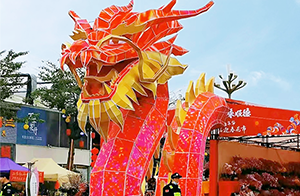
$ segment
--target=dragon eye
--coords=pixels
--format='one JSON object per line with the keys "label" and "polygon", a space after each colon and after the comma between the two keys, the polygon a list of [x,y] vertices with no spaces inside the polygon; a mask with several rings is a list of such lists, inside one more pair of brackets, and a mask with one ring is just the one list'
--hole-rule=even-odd
{"label": "dragon eye", "polygon": [[125,44],[127,42],[120,40],[119,39],[119,44]]}
{"label": "dragon eye", "polygon": [[112,45],[122,44],[127,43],[121,40],[116,39],[112,39],[108,41],[110,42],[107,44]]}
{"label": "dragon eye", "polygon": [[111,39],[111,41],[110,39],[108,44],[111,45],[117,44],[118,42],[117,43]]}

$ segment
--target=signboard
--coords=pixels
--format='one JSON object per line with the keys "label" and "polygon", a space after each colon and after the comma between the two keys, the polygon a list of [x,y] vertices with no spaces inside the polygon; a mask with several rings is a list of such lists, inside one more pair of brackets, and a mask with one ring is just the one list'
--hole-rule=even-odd
{"label": "signboard", "polygon": [[33,196],[37,196],[39,191],[39,180],[38,175],[39,175],[36,168],[35,168],[31,174],[30,185],[30,195]]}
{"label": "signboard", "polygon": [[[57,111],[51,111],[43,109],[22,106],[21,109],[17,113],[17,118],[23,118],[29,116],[33,114],[40,114],[39,118],[45,121],[44,123],[39,123],[34,121],[29,123],[29,128],[24,130],[24,123],[17,123],[17,144],[34,145],[38,145],[45,146],[49,145],[54,146],[64,146],[59,143],[64,141],[67,145],[63,147],[68,147],[68,139],[64,131],[60,133],[60,129],[64,128],[60,126],[65,124],[61,118],[61,114]],[[61,138],[62,135],[67,138]]]}
{"label": "signboard", "polygon": [[[26,179],[28,171],[21,171],[11,170],[10,173],[10,181],[13,182],[26,182]],[[40,172],[40,171],[38,172],[39,176],[39,181],[40,183],[44,183],[44,172]]]}
{"label": "signboard", "polygon": [[[29,123],[29,129],[25,130],[23,127],[25,123],[18,123],[17,126],[17,143],[20,144],[35,145],[39,145],[46,146],[47,144],[47,123],[39,123],[35,121]],[[24,107],[22,105],[21,110],[20,109],[17,113],[17,117],[19,118],[23,118],[34,113],[36,113],[40,114],[39,118],[45,120],[47,119],[46,112],[45,110],[37,109],[38,108]]]}
{"label": "signboard", "polygon": [[225,127],[220,130],[220,137],[243,136],[270,135],[294,134],[298,134],[300,130],[300,111],[296,111],[279,109],[259,106],[255,105],[248,104],[244,102],[227,99],[227,102],[230,109],[227,115],[227,119],[225,123]]}
{"label": "signboard", "polygon": [[[17,117],[21,119],[29,116],[33,114],[40,114],[39,119],[46,121],[42,123],[34,122],[29,122],[29,126],[28,130],[24,129],[24,123],[14,123],[16,124],[15,128],[11,127],[6,128],[5,130],[10,130],[7,128],[15,129],[14,135],[7,132],[6,137],[0,137],[0,143],[2,138],[6,140],[12,135],[14,136],[14,140],[11,139],[11,142],[4,142],[7,143],[14,143],[28,145],[50,146],[61,147],[69,147],[69,139],[65,132],[66,128],[66,124],[62,118],[60,112],[53,110],[52,111],[45,109],[36,108],[28,106],[22,106],[20,110],[17,113]],[[79,141],[75,141],[75,147],[79,147]],[[87,144],[87,137],[84,136],[82,139]]]}
{"label": "signboard", "polygon": [[0,149],[1,147],[1,157],[4,157],[11,158],[11,146],[8,145],[8,146],[1,144]]}

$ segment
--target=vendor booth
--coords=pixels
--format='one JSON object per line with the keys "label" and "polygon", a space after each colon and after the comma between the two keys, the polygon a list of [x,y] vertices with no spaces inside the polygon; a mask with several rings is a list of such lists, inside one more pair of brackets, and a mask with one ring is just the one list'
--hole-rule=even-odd
{"label": "vendor booth", "polygon": [[28,171],[28,168],[22,166],[16,163],[10,159],[8,158],[2,158],[1,156],[0,161],[0,172],[3,173],[8,173],[12,170],[17,171]]}
{"label": "vendor booth", "polygon": [[[18,164],[8,158],[0,158],[0,173],[8,173],[9,175],[9,180],[12,182],[25,182],[26,180],[27,174],[29,171],[29,169]],[[39,171],[39,182],[43,183],[44,181],[44,173]]]}
{"label": "vendor booth", "polygon": [[[29,172],[29,169],[18,164],[8,158],[0,158],[0,173],[5,173],[9,176],[9,180],[11,181],[13,186],[17,191],[18,192],[23,192],[25,188],[25,184],[28,172]],[[44,177],[43,172],[38,171],[39,178],[38,182],[43,183],[44,181]]]}
{"label": "vendor booth", "polygon": [[30,161],[30,162],[34,162],[34,167],[37,167],[38,171],[43,171],[44,173],[44,180],[46,181],[50,181],[54,182],[58,181],[60,185],[62,185],[69,182],[69,176],[76,175],[74,176],[79,176],[80,174],[70,171],[58,165],[53,159],[49,158],[35,158]]}

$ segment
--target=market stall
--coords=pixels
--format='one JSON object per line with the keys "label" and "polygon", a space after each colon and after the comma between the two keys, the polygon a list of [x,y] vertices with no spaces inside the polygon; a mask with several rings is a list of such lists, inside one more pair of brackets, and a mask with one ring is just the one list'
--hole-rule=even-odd
{"label": "market stall", "polygon": [[75,175],[73,176],[79,176],[80,174],[70,171],[58,165],[53,159],[49,158],[35,158],[30,161],[30,162],[34,162],[34,167],[37,167],[38,171],[43,171],[44,173],[44,180],[46,181],[50,181],[54,182],[58,181],[60,185],[62,185],[66,183],[69,183],[69,176]]}
{"label": "market stall", "polygon": [[28,168],[22,166],[16,163],[10,159],[9,158],[5,158],[1,157],[0,160],[0,172],[3,173],[8,173],[12,170],[17,171],[28,171]]}

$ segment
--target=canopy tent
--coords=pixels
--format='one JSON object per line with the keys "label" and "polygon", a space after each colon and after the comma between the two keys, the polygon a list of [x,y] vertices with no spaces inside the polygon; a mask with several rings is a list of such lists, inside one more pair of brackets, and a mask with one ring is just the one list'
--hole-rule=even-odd
{"label": "canopy tent", "polygon": [[62,185],[69,182],[69,176],[75,176],[79,177],[80,175],[80,174],[70,171],[58,165],[53,159],[49,158],[35,158],[31,160],[31,162],[35,162],[33,167],[37,167],[38,171],[43,171],[44,173],[44,180],[47,181],[59,181],[60,185]]}
{"label": "canopy tent", "polygon": [[3,173],[7,173],[11,171],[11,170],[22,171],[28,171],[28,168],[21,166],[10,159],[8,158],[0,158],[0,172]]}

